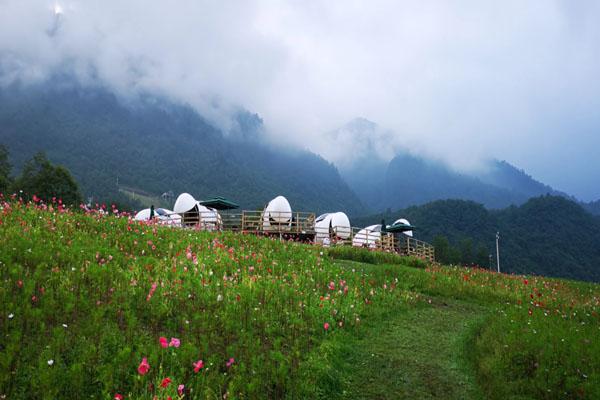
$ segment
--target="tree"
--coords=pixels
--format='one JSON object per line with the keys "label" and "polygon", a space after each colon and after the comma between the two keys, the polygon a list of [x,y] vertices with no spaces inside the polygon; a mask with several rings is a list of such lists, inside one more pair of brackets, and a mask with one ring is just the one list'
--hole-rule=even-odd
{"label": "tree", "polygon": [[82,197],[76,182],[68,170],[61,166],[56,166],[52,165],[43,152],[39,152],[30,160],[25,165],[22,173],[15,183],[15,190],[23,190],[23,195],[26,199],[30,199],[34,195],[46,201],[51,201],[53,198],[62,200],[64,204],[75,205],[82,203]]}
{"label": "tree", "polygon": [[450,261],[450,245],[447,238],[441,235],[437,235],[433,241],[433,245],[435,249],[435,258],[437,262],[444,264],[448,264]]}
{"label": "tree", "polygon": [[0,144],[0,193],[6,193],[11,185],[12,181],[10,177],[11,167],[9,160],[9,154],[8,150],[5,146]]}
{"label": "tree", "polygon": [[473,243],[472,239],[468,238],[464,238],[459,242],[460,256],[462,265],[469,265],[473,263]]}

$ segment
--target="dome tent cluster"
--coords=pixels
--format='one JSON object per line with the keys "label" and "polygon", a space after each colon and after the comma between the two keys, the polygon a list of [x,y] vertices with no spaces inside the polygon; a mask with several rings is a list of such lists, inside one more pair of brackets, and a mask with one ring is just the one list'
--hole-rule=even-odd
{"label": "dome tent cluster", "polygon": [[219,197],[200,202],[188,193],[182,193],[177,197],[172,211],[164,208],[151,208],[142,210],[136,214],[135,219],[141,221],[152,221],[169,226],[186,227],[212,231],[219,230],[227,230],[269,235],[277,234],[282,238],[291,239],[328,246],[341,244],[392,251],[399,251],[398,243],[406,242],[410,248],[410,240],[413,235],[413,228],[407,219],[398,219],[392,225],[380,224],[371,225],[360,229],[352,227],[349,217],[342,211],[324,213],[315,218],[314,213],[294,212],[288,200],[283,196],[278,196],[269,201],[262,211],[245,211],[234,210],[239,207],[233,202]]}

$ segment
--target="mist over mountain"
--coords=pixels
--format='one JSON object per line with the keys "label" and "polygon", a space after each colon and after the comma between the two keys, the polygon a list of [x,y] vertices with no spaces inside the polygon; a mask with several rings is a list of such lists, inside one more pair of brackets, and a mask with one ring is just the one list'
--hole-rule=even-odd
{"label": "mist over mountain", "polygon": [[357,215],[365,212],[362,204],[329,162],[310,152],[261,144],[262,120],[254,114],[239,110],[235,127],[227,134],[216,128],[190,107],[154,97],[121,98],[101,87],[83,87],[72,82],[59,80],[57,84],[44,84],[24,87],[16,85],[0,90],[0,138],[9,148],[13,164],[19,167],[37,151],[45,151],[52,161],[67,166],[80,183],[86,196],[93,196],[96,201],[123,197],[117,184],[157,195],[171,190],[176,193],[187,191],[200,198],[221,195],[232,199],[247,208],[262,208],[267,201],[280,194],[287,196],[295,210],[322,211],[346,210]]}
{"label": "mist over mountain", "polygon": [[[493,159],[488,160],[480,168],[465,172],[457,171],[443,161],[412,153],[396,141],[392,142],[391,138],[398,137],[380,128],[373,122],[363,119],[355,119],[333,133],[324,135],[325,139],[343,137],[338,147],[338,151],[348,155],[347,159],[336,162],[343,177],[372,212],[388,209],[398,209],[421,204],[440,199],[459,199],[470,200],[484,204],[487,208],[502,208],[513,204],[520,205],[532,197],[548,194],[566,195],[536,180],[526,173],[507,162]],[[386,148],[387,155],[383,152],[381,148]]]}

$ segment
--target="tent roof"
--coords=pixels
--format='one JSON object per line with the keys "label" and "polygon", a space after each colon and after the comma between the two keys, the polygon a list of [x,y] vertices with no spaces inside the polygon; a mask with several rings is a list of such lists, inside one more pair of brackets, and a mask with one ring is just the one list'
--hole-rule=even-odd
{"label": "tent roof", "polygon": [[222,197],[216,197],[205,200],[198,202],[202,205],[219,210],[235,209],[239,208],[239,205],[229,200]]}
{"label": "tent roof", "polygon": [[415,228],[414,226],[402,224],[396,224],[392,225],[388,225],[385,230],[385,231],[390,233],[403,232],[414,230]]}

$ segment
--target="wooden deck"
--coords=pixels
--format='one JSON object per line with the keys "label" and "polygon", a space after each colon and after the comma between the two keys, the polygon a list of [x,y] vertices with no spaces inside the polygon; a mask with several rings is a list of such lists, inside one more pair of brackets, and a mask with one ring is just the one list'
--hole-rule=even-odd
{"label": "wooden deck", "polygon": [[184,226],[211,231],[222,230],[262,235],[277,236],[283,239],[291,239],[323,245],[326,237],[328,246],[338,246],[343,245],[368,248],[372,250],[398,253],[402,255],[419,257],[427,260],[434,261],[435,253],[434,247],[430,244],[403,234],[384,233],[355,227],[339,233],[343,236],[349,236],[345,239],[337,238],[336,233],[328,229],[315,228],[315,214],[306,212],[270,213],[269,217],[262,211],[244,211],[223,211],[217,214],[213,211],[196,213],[192,215],[185,215],[183,219]]}

